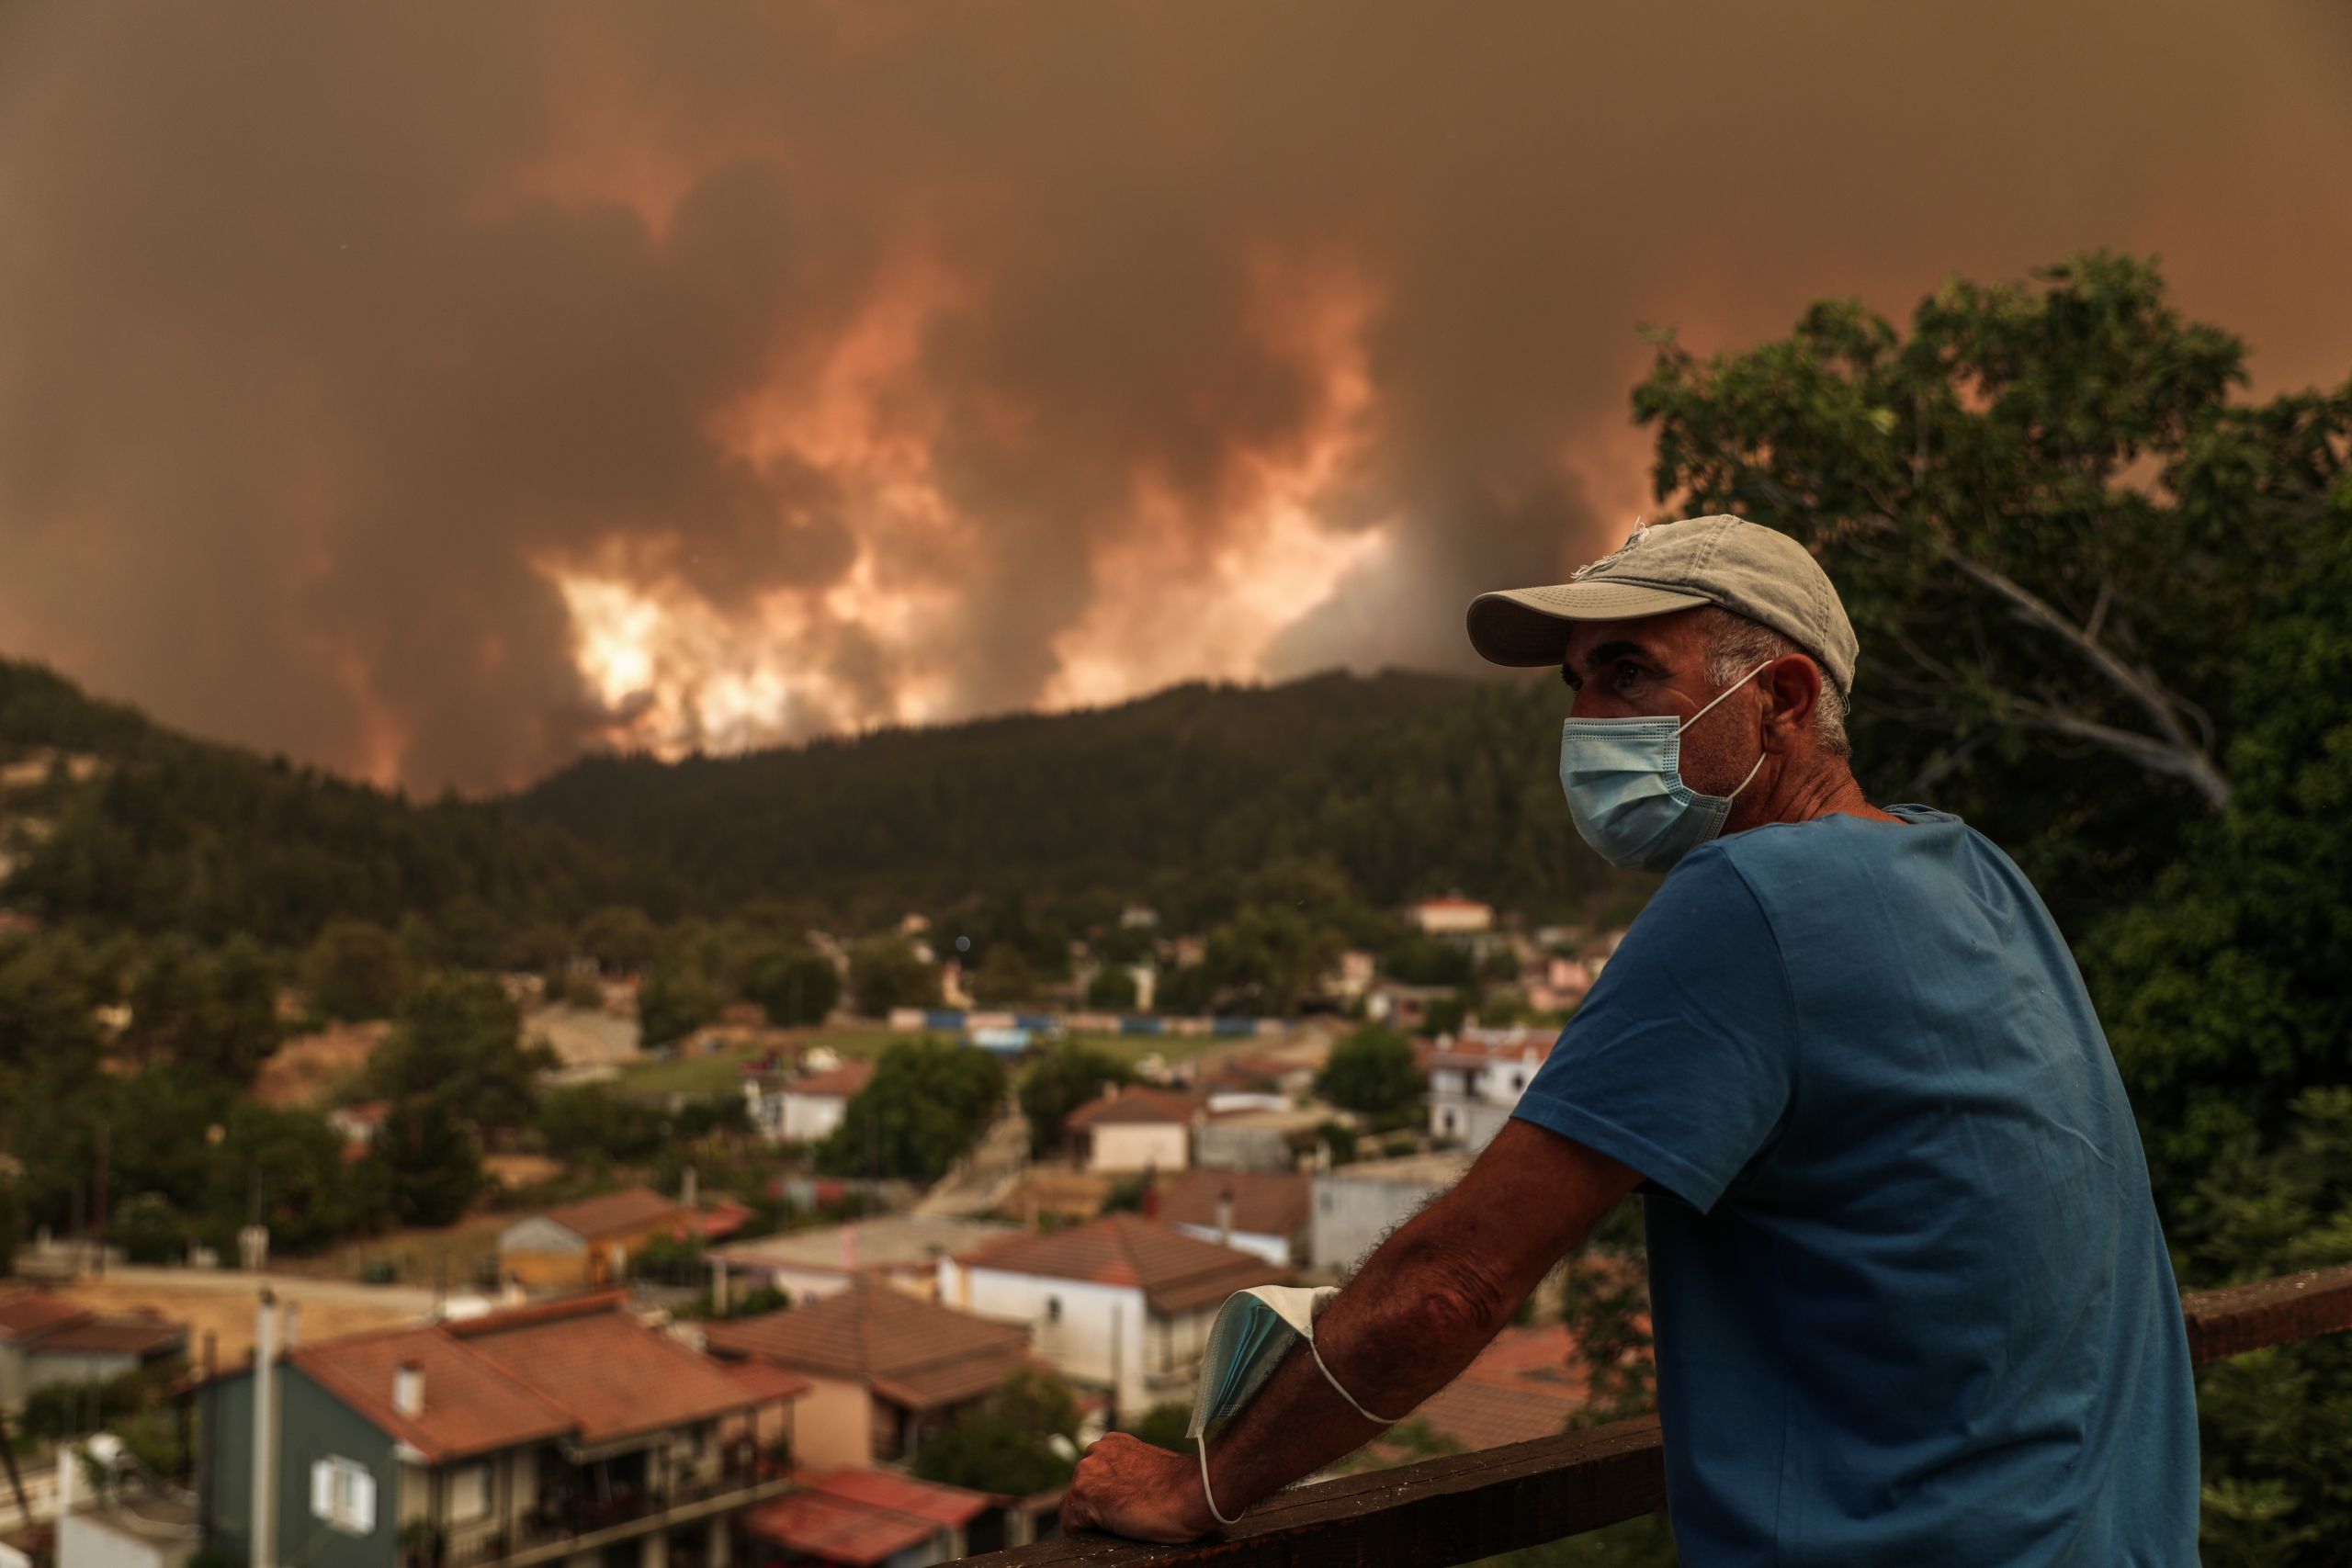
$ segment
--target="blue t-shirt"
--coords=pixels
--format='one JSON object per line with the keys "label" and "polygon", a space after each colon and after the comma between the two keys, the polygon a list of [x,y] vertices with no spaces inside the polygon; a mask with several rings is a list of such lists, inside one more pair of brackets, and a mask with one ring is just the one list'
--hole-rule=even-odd
{"label": "blue t-shirt", "polygon": [[2195,1564],[2199,1489],[2196,1414],[2183,1321],[2133,1120],[2106,1040],[2066,945],[2024,874],[1999,850],[1951,814],[1901,806],[1902,825],[1841,815],[1747,830],[1695,850],[1676,867],[1632,928],[1516,1111],[1642,1172],[1670,1515],[1682,1559],[1693,1568],[1735,1564],[2052,1565],[2083,1568]]}

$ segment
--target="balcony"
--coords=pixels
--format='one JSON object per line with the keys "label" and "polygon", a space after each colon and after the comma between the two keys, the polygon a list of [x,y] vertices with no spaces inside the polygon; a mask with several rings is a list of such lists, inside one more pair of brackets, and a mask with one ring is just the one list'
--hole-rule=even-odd
{"label": "balcony", "polygon": [[[966,1561],[976,1568],[1304,1568],[1323,1564],[1378,1564],[1380,1568],[1446,1568],[1602,1528],[1665,1507],[1665,1480],[1657,1419],[1648,1416],[1500,1448],[1296,1487],[1263,1500],[1228,1529],[1181,1546],[1156,1546],[1088,1532]],[[2192,1359],[2199,1364],[2352,1329],[2352,1264],[2186,1296],[2183,1303]]]}
{"label": "balcony", "polygon": [[789,1472],[782,1467],[756,1461],[729,1464],[709,1475],[676,1481],[662,1488],[621,1491],[606,1501],[577,1497],[567,1506],[545,1505],[520,1516],[510,1529],[492,1519],[449,1530],[446,1549],[436,1556],[410,1556],[404,1559],[413,1568],[534,1568],[655,1531],[697,1523],[769,1500],[792,1489]]}

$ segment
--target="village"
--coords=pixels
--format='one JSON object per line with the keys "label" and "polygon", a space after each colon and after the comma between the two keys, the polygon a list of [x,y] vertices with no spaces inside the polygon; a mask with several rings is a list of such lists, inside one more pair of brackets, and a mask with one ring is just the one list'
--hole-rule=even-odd
{"label": "village", "polygon": [[[1203,962],[1202,939],[1159,936],[1150,908],[1124,909],[1116,965],[1074,953],[1070,978],[1019,1008],[983,1007],[954,944],[911,916],[889,938],[936,977],[928,1003],[859,1011],[848,945],[808,932],[840,980],[825,1016],[733,1003],[655,1047],[646,1044],[644,976],[585,963],[502,976],[549,1102],[658,1121],[674,1140],[582,1156],[582,1140],[471,1134],[481,1194],[454,1219],[289,1252],[258,1194],[234,1247],[126,1235],[143,1194],[108,1194],[102,1168],[74,1234],[36,1233],[0,1287],[0,1415],[10,1424],[0,1551],[71,1568],[213,1568],[249,1562],[348,1568],[717,1568],[780,1563],[914,1568],[1047,1535],[1076,1454],[1114,1427],[1180,1448],[1210,1319],[1233,1292],[1273,1282],[1338,1283],[1388,1231],[1455,1179],[1502,1124],[1622,931],[1522,926],[1458,895],[1419,901],[1396,916],[1420,954],[1407,978],[1365,948],[1340,947],[1284,1017],[1151,1011],[1161,976]],[[1587,1407],[1589,1378],[1551,1292],[1468,1371],[1345,1468],[1382,1466],[1560,1433]],[[254,1096],[325,1116],[355,1169],[404,1134],[365,1068],[393,1026],[340,1021],[290,1036],[258,1069]],[[984,1101],[948,1116],[951,1078]]]}

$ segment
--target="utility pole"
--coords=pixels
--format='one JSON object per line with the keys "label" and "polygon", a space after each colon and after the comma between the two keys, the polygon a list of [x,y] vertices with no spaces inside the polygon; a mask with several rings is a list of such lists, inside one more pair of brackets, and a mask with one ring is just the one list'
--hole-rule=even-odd
{"label": "utility pole", "polygon": [[108,1190],[108,1168],[110,1151],[110,1122],[101,1121],[97,1130],[96,1186],[95,1190],[95,1230],[96,1247],[94,1262],[94,1272],[101,1278],[105,1272],[105,1262]]}

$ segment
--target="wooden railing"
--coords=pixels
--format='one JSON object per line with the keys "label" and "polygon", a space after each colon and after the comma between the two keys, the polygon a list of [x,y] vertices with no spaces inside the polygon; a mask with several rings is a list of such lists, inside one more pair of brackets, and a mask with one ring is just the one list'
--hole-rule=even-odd
{"label": "wooden railing", "polygon": [[[1647,1416],[1474,1453],[1450,1456],[1291,1489],[1264,1500],[1227,1530],[1182,1546],[1155,1546],[1088,1532],[966,1561],[968,1568],[1180,1568],[1213,1563],[1232,1568],[1443,1568],[1594,1529],[1663,1508],[1665,1483],[1657,1418]],[[2197,1364],[2352,1329],[2352,1265],[2186,1295],[2182,1303],[2191,1356]]]}

